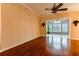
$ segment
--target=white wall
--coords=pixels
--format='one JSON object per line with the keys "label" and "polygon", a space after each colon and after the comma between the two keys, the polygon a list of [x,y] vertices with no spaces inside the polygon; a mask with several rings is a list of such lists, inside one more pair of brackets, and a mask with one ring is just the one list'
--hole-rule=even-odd
{"label": "white wall", "polygon": [[1,17],[2,23],[1,21],[2,25],[2,31],[1,36],[2,34],[1,43],[1,48],[2,50],[7,49],[11,47],[15,46],[24,42],[30,41],[31,40],[40,36],[39,31],[39,17],[36,15],[32,13],[21,5],[22,4],[1,4],[1,11],[2,9],[1,13]]}

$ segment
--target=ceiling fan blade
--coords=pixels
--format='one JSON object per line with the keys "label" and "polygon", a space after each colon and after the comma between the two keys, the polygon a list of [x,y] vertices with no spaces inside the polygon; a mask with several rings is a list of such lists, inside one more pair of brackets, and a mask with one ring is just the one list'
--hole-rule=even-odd
{"label": "ceiling fan blade", "polygon": [[50,9],[53,10],[54,10],[56,6],[55,2],[53,8]]}
{"label": "ceiling fan blade", "polygon": [[44,9],[46,10],[50,10],[52,9],[46,8]]}
{"label": "ceiling fan blade", "polygon": [[55,9],[56,10],[62,6],[63,4],[64,3],[60,3]]}
{"label": "ceiling fan blade", "polygon": [[64,9],[59,9],[56,11],[65,11],[69,9],[66,8],[62,8]]}

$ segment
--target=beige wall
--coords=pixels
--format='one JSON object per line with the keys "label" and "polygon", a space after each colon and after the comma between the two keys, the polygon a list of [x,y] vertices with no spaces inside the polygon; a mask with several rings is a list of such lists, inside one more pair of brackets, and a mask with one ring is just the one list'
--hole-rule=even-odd
{"label": "beige wall", "polygon": [[[63,13],[65,12],[61,13],[55,14],[42,16],[41,21],[41,23],[47,21],[45,20],[50,20],[59,19],[70,18],[71,22],[71,29],[70,27],[71,31],[70,29],[71,33],[70,31],[71,36],[70,34],[72,40],[73,39],[79,40],[79,23],[76,28],[73,24],[74,19],[75,20],[79,20],[79,10],[78,12],[74,12],[68,13],[70,12],[66,13],[68,12]],[[43,29],[42,25],[40,29],[42,30],[40,31],[42,36],[45,36],[45,26]]]}
{"label": "beige wall", "polygon": [[39,17],[32,13],[21,5],[22,4],[1,4],[1,11],[2,9],[1,13],[2,27],[2,31],[1,36],[2,34],[1,43],[1,49],[3,50],[9,48],[13,46],[15,46],[21,43],[29,41],[35,38],[40,36],[39,31]]}

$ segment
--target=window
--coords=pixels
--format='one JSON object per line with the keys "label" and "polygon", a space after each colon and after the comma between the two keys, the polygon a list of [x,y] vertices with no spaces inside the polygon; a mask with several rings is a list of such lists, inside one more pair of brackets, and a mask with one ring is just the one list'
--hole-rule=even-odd
{"label": "window", "polygon": [[68,24],[66,23],[62,23],[62,32],[67,33],[68,31]]}
{"label": "window", "polygon": [[57,23],[57,21],[55,21],[56,23],[53,22],[53,32],[61,32],[61,23]]}
{"label": "window", "polygon": [[51,20],[53,21],[48,21],[48,25],[47,30],[48,28],[47,33],[68,33],[69,31],[69,20]]}
{"label": "window", "polygon": [[50,22],[48,25],[48,32],[53,32],[52,24]]}

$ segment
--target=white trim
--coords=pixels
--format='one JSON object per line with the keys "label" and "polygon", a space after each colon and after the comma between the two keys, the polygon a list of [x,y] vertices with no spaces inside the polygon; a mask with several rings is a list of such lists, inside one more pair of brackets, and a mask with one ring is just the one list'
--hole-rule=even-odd
{"label": "white trim", "polygon": [[38,36],[33,38],[34,39],[28,40],[23,42],[12,46],[4,49],[2,50],[0,50],[0,53],[7,50],[17,46],[27,42],[37,38],[41,36],[39,34]]}
{"label": "white trim", "polygon": [[69,19],[69,47],[71,44],[70,45],[71,36],[71,23],[72,25],[70,17],[68,17]]}
{"label": "white trim", "polygon": [[71,40],[79,40],[78,38],[71,38]]}
{"label": "white trim", "polygon": [[[74,40],[79,40],[79,38],[75,37],[72,37],[69,39]],[[73,35],[74,35],[74,34],[73,33]]]}

